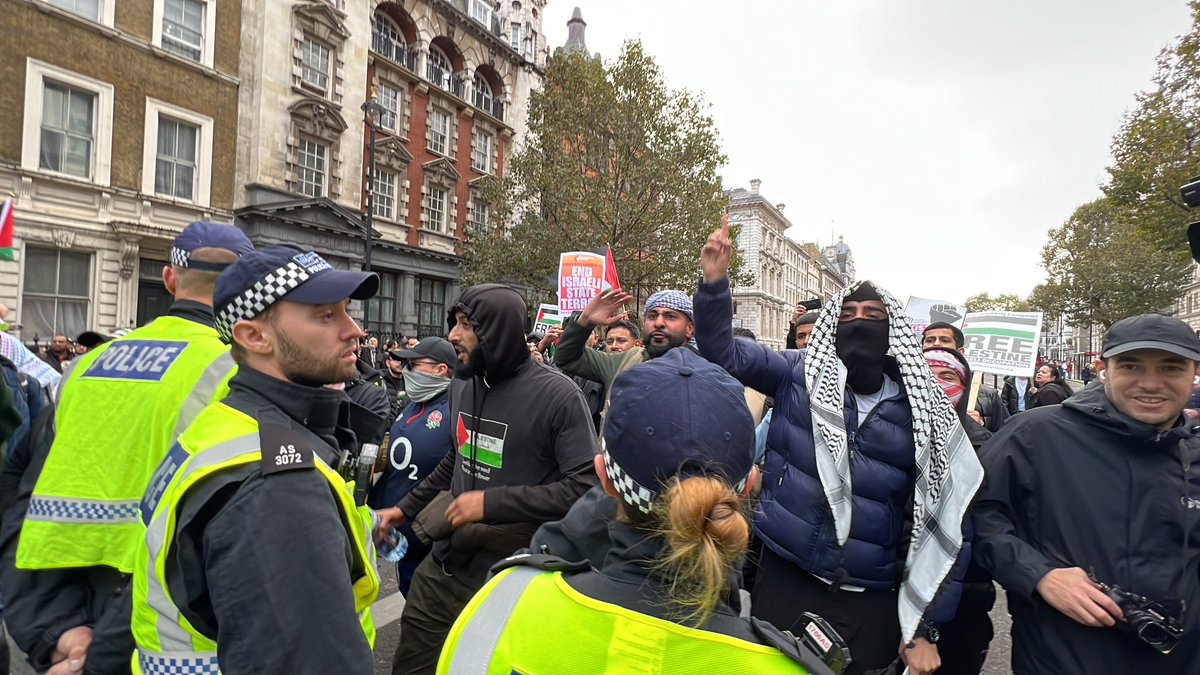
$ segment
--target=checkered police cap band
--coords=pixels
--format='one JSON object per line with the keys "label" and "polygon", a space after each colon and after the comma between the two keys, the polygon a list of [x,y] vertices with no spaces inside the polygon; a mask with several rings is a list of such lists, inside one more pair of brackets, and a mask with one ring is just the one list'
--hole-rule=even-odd
{"label": "checkered police cap band", "polygon": [[[641,485],[624,471],[609,453],[606,448],[602,452],[604,460],[606,474],[621,499],[641,512],[647,514],[651,512],[653,501],[661,494],[659,490],[651,489]],[[733,488],[736,494],[741,494],[745,487],[749,478],[749,473]]]}
{"label": "checkered police cap band", "polygon": [[638,484],[632,477],[625,473],[605,449],[603,455],[606,473],[615,490],[626,503],[635,507],[643,513],[650,513],[652,504],[658,493]]}
{"label": "checkered police cap band", "polygon": [[221,339],[228,344],[232,342],[232,326],[239,321],[252,319],[260,314],[277,301],[309,279],[311,275],[299,264],[290,260],[286,265],[277,269],[231,300],[216,313],[215,320],[215,327]]}
{"label": "checkered police cap band", "polygon": [[171,265],[182,268],[188,268],[190,260],[190,253],[182,249],[173,246],[170,251]]}

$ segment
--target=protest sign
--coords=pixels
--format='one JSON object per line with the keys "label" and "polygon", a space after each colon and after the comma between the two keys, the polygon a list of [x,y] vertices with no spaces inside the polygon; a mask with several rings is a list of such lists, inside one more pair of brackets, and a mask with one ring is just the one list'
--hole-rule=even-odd
{"label": "protest sign", "polygon": [[552,327],[561,326],[562,320],[558,306],[553,304],[541,304],[535,322],[534,331],[543,335],[547,334],[548,329]]}
{"label": "protest sign", "polygon": [[966,313],[966,308],[953,303],[910,296],[905,309],[906,318],[918,336],[922,334],[928,324],[942,322],[961,328],[964,317]]}
{"label": "protest sign", "polygon": [[1029,376],[1035,368],[1042,320],[1042,312],[1012,312],[992,311],[966,314],[962,330],[966,340],[964,355],[974,371],[1003,375]]}
{"label": "protest sign", "polygon": [[561,253],[559,269],[559,309],[561,314],[567,315],[583,309],[593,297],[610,286],[606,286],[607,266],[607,255],[584,251]]}

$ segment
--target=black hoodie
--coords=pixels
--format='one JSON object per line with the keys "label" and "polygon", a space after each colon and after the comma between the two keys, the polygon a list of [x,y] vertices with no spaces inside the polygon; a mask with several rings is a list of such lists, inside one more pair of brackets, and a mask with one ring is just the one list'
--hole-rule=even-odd
{"label": "black hoodie", "polygon": [[[975,506],[976,552],[980,563],[1006,588],[1013,621],[1013,670],[1017,673],[1116,673],[1195,674],[1200,660],[1200,485],[1200,439],[1181,422],[1166,432],[1123,415],[1108,399],[1104,387],[1088,387],[1058,406],[1046,406],[1018,415],[986,444],[980,454],[986,477]],[[1039,582],[1051,569],[1074,567],[1092,572],[1097,579],[1156,601],[1186,600],[1185,637],[1170,655],[1165,656],[1116,629],[1084,627],[1048,605],[1035,590]]]}
{"label": "black hoodie", "polygon": [[484,517],[482,523],[460,527],[447,539],[434,543],[434,554],[446,570],[470,584],[481,587],[492,564],[527,545],[539,524],[564,517],[573,502],[598,481],[591,464],[596,452],[594,426],[580,390],[566,375],[532,361],[525,340],[526,305],[518,293],[505,285],[485,284],[468,288],[449,312],[449,324],[454,326],[456,312],[465,312],[475,331],[487,369],[469,380],[456,378],[450,387],[450,418],[444,427],[457,451],[448,454],[427,479],[417,486],[398,504],[405,514],[414,518],[440,491],[449,490],[456,496],[471,490],[484,490]]}

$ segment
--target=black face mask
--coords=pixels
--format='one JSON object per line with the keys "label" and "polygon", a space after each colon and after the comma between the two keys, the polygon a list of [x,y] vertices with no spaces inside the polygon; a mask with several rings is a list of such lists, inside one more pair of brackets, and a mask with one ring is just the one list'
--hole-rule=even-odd
{"label": "black face mask", "polygon": [[836,338],[836,352],[847,369],[847,383],[853,391],[862,394],[869,394],[878,391],[882,385],[883,370],[888,348],[889,320],[856,319],[839,323]]}

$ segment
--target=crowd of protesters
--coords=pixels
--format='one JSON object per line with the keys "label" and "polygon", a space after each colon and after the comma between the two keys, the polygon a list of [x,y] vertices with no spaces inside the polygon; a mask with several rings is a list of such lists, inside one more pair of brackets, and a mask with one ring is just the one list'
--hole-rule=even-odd
{"label": "crowd of protesters", "polygon": [[123,334],[54,335],[40,355],[1,333],[0,436],[7,440],[0,506],[0,599],[13,639],[36,670],[52,673],[371,673],[376,630],[369,609],[381,591],[377,555],[395,563],[404,606],[392,673],[981,673],[989,651],[997,583],[1006,591],[1012,620],[1012,671],[1020,673],[1196,673],[1200,657],[1200,437],[1193,422],[1200,371],[1200,337],[1175,318],[1141,314],[1113,324],[1077,392],[1070,364],[1040,362],[1035,372],[980,387],[955,324],[934,322],[917,335],[892,294],[868,280],[854,283],[820,307],[798,305],[780,352],[733,325],[728,228],[717,228],[698,255],[702,276],[695,289],[655,291],[640,308],[620,287],[606,290],[559,326],[532,333],[526,299],[507,285],[467,287],[448,309],[444,333],[418,337],[366,335],[349,315],[351,304],[379,290],[375,274],[336,270],[317,253],[278,245],[258,250],[234,227],[197,222],[177,238],[162,280],[176,301],[167,316]]}

